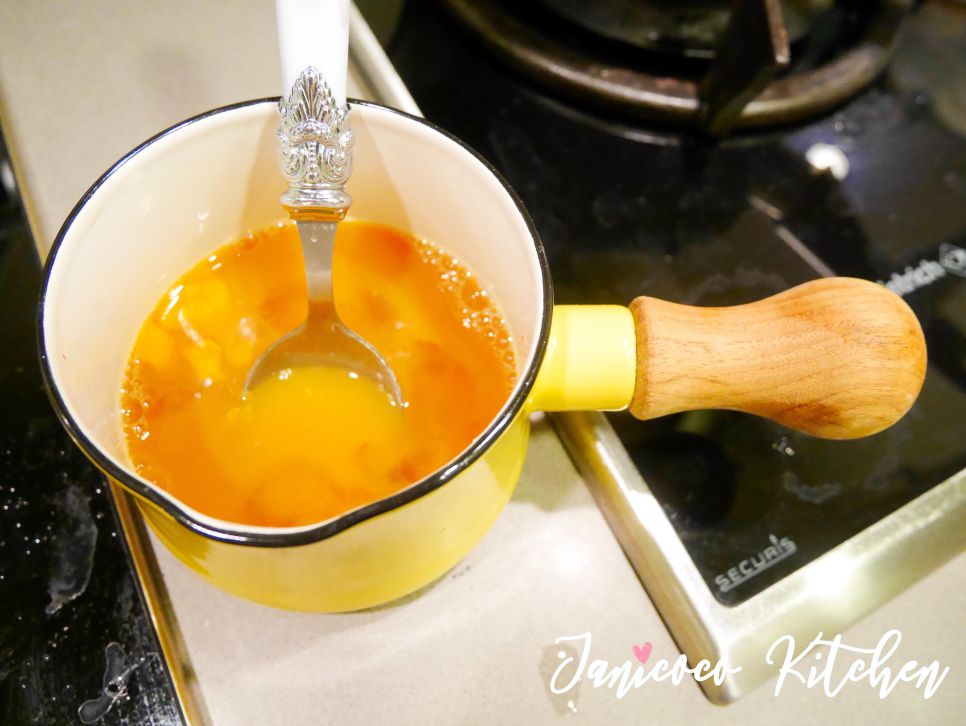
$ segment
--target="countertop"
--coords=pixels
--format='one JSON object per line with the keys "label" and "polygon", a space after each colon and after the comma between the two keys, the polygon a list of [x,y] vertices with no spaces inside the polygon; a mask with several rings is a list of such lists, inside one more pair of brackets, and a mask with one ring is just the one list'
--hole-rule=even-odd
{"label": "countertop", "polygon": [[[549,424],[537,421],[524,475],[507,510],[471,555],[440,581],[400,602],[361,613],[338,615],[289,614],[250,604],[214,589],[181,566],[161,546],[155,549],[208,716],[216,724],[317,723],[554,723],[670,723],[693,721],[704,723],[955,723],[966,713],[966,556],[960,555],[842,634],[845,643],[870,648],[891,628],[902,631],[902,645],[889,663],[895,667],[910,659],[950,666],[944,683],[930,700],[905,683],[883,700],[867,683],[848,684],[836,698],[791,682],[775,697],[774,681],[728,707],[711,706],[693,681],[649,683],[618,700],[614,691],[585,683],[565,701],[548,690],[560,636],[593,633],[593,656],[618,664],[629,658],[631,645],[651,641],[655,656],[673,660],[678,650]],[[168,125],[217,105],[279,93],[273,2],[238,1],[226,15],[223,3],[180,0],[160,5],[106,1],[84,7],[64,0],[28,4],[5,0],[0,27],[0,104],[2,119],[38,248],[45,253],[65,215],[93,180],[127,150]]]}

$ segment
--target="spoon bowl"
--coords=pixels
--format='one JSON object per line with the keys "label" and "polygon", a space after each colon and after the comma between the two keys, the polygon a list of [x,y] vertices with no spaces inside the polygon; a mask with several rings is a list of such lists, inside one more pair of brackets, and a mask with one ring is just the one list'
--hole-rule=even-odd
{"label": "spoon bowl", "polygon": [[[245,390],[249,391],[268,378],[285,375],[292,368],[310,366],[328,366],[346,369],[350,376],[365,376],[377,382],[390,398],[394,405],[401,405],[403,401],[401,390],[391,369],[374,347],[342,322],[331,299],[331,278],[313,279],[310,273],[308,277],[309,291],[328,288],[328,292],[309,296],[306,321],[278,340],[255,362],[246,381]],[[303,247],[321,245],[331,247],[335,232],[335,222],[298,222]]]}

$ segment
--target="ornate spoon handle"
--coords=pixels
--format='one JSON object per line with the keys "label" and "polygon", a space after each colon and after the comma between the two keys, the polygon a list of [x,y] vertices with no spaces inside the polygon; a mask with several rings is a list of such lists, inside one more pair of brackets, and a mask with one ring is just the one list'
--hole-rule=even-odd
{"label": "ornate spoon handle", "polygon": [[295,220],[337,221],[342,219],[351,203],[351,197],[343,188],[351,173],[353,135],[348,119],[346,92],[349,0],[277,0],[277,8],[282,67],[288,93],[279,102],[281,121],[277,131],[280,167],[289,187],[280,200]]}

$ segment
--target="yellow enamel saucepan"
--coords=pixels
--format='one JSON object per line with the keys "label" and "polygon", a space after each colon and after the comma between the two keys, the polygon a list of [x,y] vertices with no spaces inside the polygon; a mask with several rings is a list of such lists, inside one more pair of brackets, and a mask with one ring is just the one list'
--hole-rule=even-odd
{"label": "yellow enamel saucepan", "polygon": [[264,227],[283,217],[278,202],[283,183],[276,169],[276,101],[265,99],[212,111],[164,131],[117,162],[81,199],[62,227],[46,266],[39,323],[42,364],[54,406],[76,442],[113,483],[132,492],[148,524],[177,557],[219,587],[261,603],[300,610],[343,611],[377,605],[413,591],[445,573],[482,538],[510,497],[524,461],[531,411],[628,408],[641,419],[697,408],[730,408],[764,416],[814,435],[845,439],[875,433],[899,419],[913,403],[923,382],[926,360],[922,331],[911,310],[896,296],[875,284],[851,279],[821,279],[748,306],[700,310],[644,297],[623,306],[553,306],[547,262],[527,211],[497,173],[471,150],[425,121],[372,103],[354,102],[355,165],[350,185],[353,217],[383,222],[435,241],[465,261],[499,302],[517,345],[520,378],[502,410],[472,444],[444,468],[395,495],[318,524],[293,528],[260,528],[218,520],[194,510],[136,474],[127,458],[119,412],[119,390],[126,362],[141,323],[174,279],[242,230]]}

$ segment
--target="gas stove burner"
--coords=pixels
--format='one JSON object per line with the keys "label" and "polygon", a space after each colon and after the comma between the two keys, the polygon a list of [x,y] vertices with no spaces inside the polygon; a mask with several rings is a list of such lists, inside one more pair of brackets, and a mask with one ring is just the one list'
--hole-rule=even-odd
{"label": "gas stove burner", "polygon": [[[546,7],[571,23],[603,37],[645,49],[697,58],[713,58],[727,25],[731,11],[730,3],[718,0],[599,0],[589,3],[584,0],[538,0]],[[834,0],[781,0],[781,10],[790,42],[795,42],[804,36],[821,13],[832,6]]]}
{"label": "gas stove burner", "polygon": [[524,73],[575,98],[648,119],[705,129],[715,136],[736,129],[793,123],[825,112],[847,100],[875,79],[885,66],[911,0],[844,1],[832,4],[819,0],[738,0],[730,12],[710,0],[687,3],[613,1],[589,4],[560,0],[541,0],[541,9],[493,0],[442,0],[456,18],[493,52]]}

